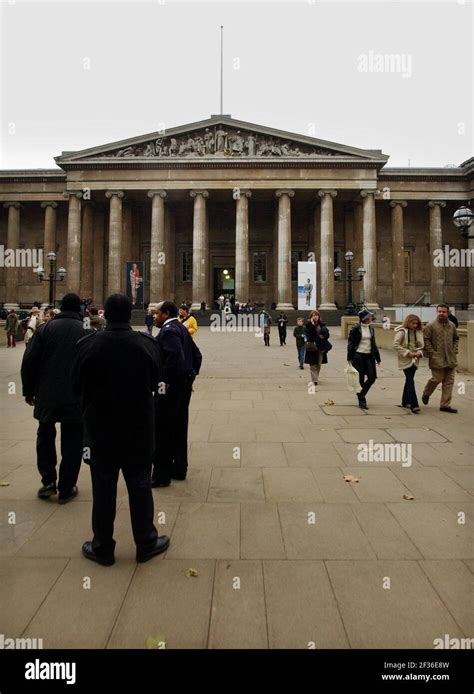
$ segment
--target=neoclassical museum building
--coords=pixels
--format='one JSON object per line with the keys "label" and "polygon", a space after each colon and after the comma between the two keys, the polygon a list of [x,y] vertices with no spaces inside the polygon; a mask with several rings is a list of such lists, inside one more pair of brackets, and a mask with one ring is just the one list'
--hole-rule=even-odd
{"label": "neoclassical museum building", "polygon": [[[326,310],[346,303],[346,283],[335,281],[334,270],[338,265],[345,271],[345,251],[354,251],[353,269],[364,266],[364,280],[355,284],[355,300],[363,299],[368,307],[446,302],[474,309],[474,283],[471,269],[457,266],[441,267],[433,263],[433,252],[442,248],[466,248],[468,243],[451,221],[456,208],[473,198],[474,158],[449,168],[390,168],[387,156],[378,149],[362,149],[240,121],[227,116],[214,116],[205,120],[80,151],[66,151],[55,158],[55,169],[0,170],[0,245],[5,249],[44,249],[44,263],[48,272],[47,253],[55,251],[58,265],[67,268],[66,281],[58,285],[58,299],[66,291],[74,291],[100,305],[109,293],[126,290],[127,262],[144,261],[144,300],[151,303],[167,298],[211,305],[221,293],[233,295],[238,302],[255,301],[287,310],[296,305],[298,260],[317,261],[317,303]],[[41,283],[31,267],[8,267],[3,255],[0,261],[0,301],[6,306],[48,301],[48,282]]]}

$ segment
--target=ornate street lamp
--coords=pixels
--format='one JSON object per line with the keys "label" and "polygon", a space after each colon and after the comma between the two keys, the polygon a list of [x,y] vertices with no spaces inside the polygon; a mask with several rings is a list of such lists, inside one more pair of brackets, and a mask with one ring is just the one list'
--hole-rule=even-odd
{"label": "ornate street lamp", "polygon": [[35,271],[40,282],[45,281],[49,282],[49,304],[54,307],[55,305],[55,293],[56,283],[64,281],[67,273],[66,268],[60,267],[56,272],[56,263],[57,257],[55,252],[49,252],[47,256],[49,261],[50,270],[47,276],[43,267],[38,267]]}
{"label": "ornate street lamp", "polygon": [[453,216],[453,222],[456,227],[460,229],[461,236],[464,238],[474,238],[473,236],[469,236],[469,228],[474,218],[474,214],[469,207],[463,205],[456,210]]}
{"label": "ornate street lamp", "polygon": [[347,315],[354,315],[356,312],[356,306],[353,302],[353,290],[352,285],[353,281],[361,281],[366,273],[365,268],[360,267],[356,270],[358,278],[354,279],[352,271],[352,266],[354,255],[352,251],[348,250],[344,256],[346,263],[346,277],[342,278],[343,271],[340,267],[336,267],[334,270],[335,281],[343,281],[347,282],[348,288],[348,299],[346,307],[346,311]]}

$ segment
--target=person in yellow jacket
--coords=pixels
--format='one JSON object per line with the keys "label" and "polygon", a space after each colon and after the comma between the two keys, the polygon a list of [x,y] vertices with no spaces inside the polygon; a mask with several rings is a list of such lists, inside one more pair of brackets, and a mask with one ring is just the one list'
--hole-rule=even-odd
{"label": "person in yellow jacket", "polygon": [[185,326],[188,331],[189,335],[193,338],[198,329],[197,322],[193,315],[189,314],[189,308],[183,305],[179,309],[179,313],[178,320]]}

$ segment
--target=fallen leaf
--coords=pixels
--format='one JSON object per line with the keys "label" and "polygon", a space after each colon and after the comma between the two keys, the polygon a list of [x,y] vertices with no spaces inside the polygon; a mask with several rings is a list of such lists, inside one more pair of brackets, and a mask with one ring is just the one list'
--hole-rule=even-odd
{"label": "fallen leaf", "polygon": [[329,399],[325,401],[325,405],[330,406],[334,405],[335,404],[333,400],[331,399]]}
{"label": "fallen leaf", "polygon": [[162,649],[166,647],[166,641],[164,635],[159,635],[155,637],[149,637],[146,642],[146,647],[149,649]]}
{"label": "fallen leaf", "polygon": [[198,576],[198,572],[197,570],[193,568],[189,568],[186,573],[187,577],[196,577]]}
{"label": "fallen leaf", "polygon": [[414,496],[410,494],[404,494],[403,497],[403,499],[408,500],[414,500]]}
{"label": "fallen leaf", "polygon": [[10,483],[6,482],[0,482],[0,487],[6,487],[10,486]]}
{"label": "fallen leaf", "polygon": [[344,479],[346,482],[351,482],[358,483],[360,478],[357,477],[353,475],[346,475],[345,474]]}
{"label": "fallen leaf", "polygon": [[384,418],[389,420],[390,419],[392,418],[389,416],[385,416]]}

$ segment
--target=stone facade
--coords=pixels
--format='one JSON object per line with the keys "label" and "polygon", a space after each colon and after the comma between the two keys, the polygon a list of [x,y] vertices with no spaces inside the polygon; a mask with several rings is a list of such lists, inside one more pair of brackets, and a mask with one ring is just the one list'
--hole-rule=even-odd
{"label": "stone facade", "polygon": [[[226,268],[236,284],[226,291],[240,301],[250,300],[287,309],[296,304],[295,262],[314,258],[317,263],[317,299],[325,310],[346,304],[345,283],[334,281],[334,266],[344,267],[344,251],[354,251],[354,269],[362,265],[367,270],[363,281],[354,284],[355,300],[363,298],[369,307],[413,303],[426,293],[434,304],[441,300],[473,308],[474,284],[472,268],[434,268],[431,252],[442,244],[461,249],[468,245],[451,221],[455,208],[473,198],[473,158],[456,168],[424,169],[387,167],[388,157],[379,150],[363,150],[246,123],[225,117],[212,117],[206,121],[78,152],[67,152],[56,158],[58,168],[50,170],[0,171],[0,246],[13,248],[54,250],[68,273],[66,282],[58,286],[58,298],[68,289],[102,304],[108,292],[125,290],[125,262],[145,260],[145,302],[155,302],[167,297],[211,305],[221,291],[221,272]],[[47,301],[47,287],[39,283],[31,267],[0,267],[0,301],[7,305]]]}

